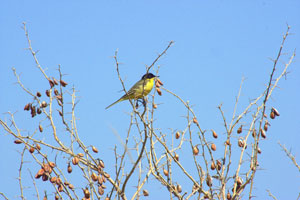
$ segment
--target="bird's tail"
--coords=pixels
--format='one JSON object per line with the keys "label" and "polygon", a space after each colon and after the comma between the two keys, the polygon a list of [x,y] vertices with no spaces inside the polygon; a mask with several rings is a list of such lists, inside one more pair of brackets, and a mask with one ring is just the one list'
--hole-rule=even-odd
{"label": "bird's tail", "polygon": [[125,99],[121,98],[119,99],[105,108],[106,109],[107,109],[116,104],[124,100]]}

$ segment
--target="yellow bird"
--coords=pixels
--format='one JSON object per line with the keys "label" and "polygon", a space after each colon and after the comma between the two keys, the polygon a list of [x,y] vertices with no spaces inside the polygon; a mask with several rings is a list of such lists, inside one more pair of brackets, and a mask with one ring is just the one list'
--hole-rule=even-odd
{"label": "yellow bird", "polygon": [[110,105],[105,108],[106,109],[107,109],[116,104],[120,102],[125,100],[132,99],[137,100],[142,98],[146,96],[150,93],[152,89],[154,84],[154,80],[156,76],[151,73],[146,73],[148,74],[143,75],[141,79],[132,87],[131,87],[129,91],[119,99]]}

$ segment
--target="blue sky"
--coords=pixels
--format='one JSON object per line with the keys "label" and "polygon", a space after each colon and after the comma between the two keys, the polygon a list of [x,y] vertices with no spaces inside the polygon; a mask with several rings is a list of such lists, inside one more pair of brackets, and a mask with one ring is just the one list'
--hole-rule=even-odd
{"label": "blue sky", "polygon": [[[166,87],[194,105],[194,109],[203,128],[208,130],[215,129],[220,134],[225,132],[217,106],[222,102],[226,117],[231,117],[242,76],[246,78],[243,87],[238,112],[242,111],[250,100],[261,94],[268,80],[272,67],[270,59],[276,56],[288,23],[291,27],[291,33],[286,42],[279,68],[283,66],[295,48],[299,48],[300,40],[300,2],[295,0],[250,1],[86,1],[19,1],[13,0],[0,2],[0,57],[0,104],[1,120],[8,117],[2,113],[7,111],[16,112],[16,121],[27,130],[34,130],[35,126],[23,110],[24,105],[31,100],[16,84],[11,68],[16,68],[27,88],[43,91],[49,85],[41,77],[29,52],[25,50],[27,43],[21,24],[26,21],[34,50],[39,50],[38,57],[41,64],[51,76],[57,76],[57,65],[61,65],[67,81],[76,87],[80,101],[77,108],[78,125],[81,139],[87,144],[93,144],[99,148],[107,165],[113,166],[114,161],[110,159],[113,154],[112,147],[121,144],[112,132],[111,127],[117,130],[124,140],[128,128],[130,107],[129,102],[123,102],[107,110],[103,109],[120,96],[121,85],[117,76],[113,59],[114,51],[118,49],[118,58],[121,63],[120,71],[127,87],[131,86],[145,73],[145,65],[149,65],[172,39],[176,42],[159,61],[161,79]],[[291,149],[299,163],[299,138],[300,128],[299,124],[300,80],[299,60],[297,55],[291,66],[286,80],[282,79],[268,106],[274,106],[280,110],[281,116],[272,123],[269,132],[270,136],[262,142],[263,153],[259,162],[263,169],[256,174],[255,195],[260,199],[268,198],[267,188],[279,199],[296,199],[300,190],[299,173],[279,147],[278,140]],[[20,147],[13,145],[11,136],[0,134],[0,148],[4,161],[0,165],[0,175],[3,179],[1,190],[6,192],[10,198],[17,193],[10,184],[17,184],[16,176],[18,165],[15,161]],[[155,100],[161,104],[156,114],[158,125],[167,134],[170,128],[178,130],[184,128],[185,122],[182,117],[187,111],[170,95],[164,94]],[[160,194],[150,194],[149,199],[157,198]],[[152,186],[155,190],[162,187]],[[178,182],[185,182],[179,178]]]}

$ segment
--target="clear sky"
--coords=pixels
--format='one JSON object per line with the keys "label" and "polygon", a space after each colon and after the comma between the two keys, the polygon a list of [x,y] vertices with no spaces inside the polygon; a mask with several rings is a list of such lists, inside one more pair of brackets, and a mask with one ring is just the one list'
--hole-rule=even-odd
{"label": "clear sky", "polygon": [[[150,65],[156,57],[167,45],[169,41],[174,40],[174,44],[158,63],[161,67],[160,76],[166,87],[194,105],[194,109],[200,123],[204,129],[216,129],[220,135],[225,132],[217,106],[223,102],[225,114],[230,119],[242,77],[246,78],[243,88],[238,112],[242,111],[250,100],[262,93],[272,68],[271,57],[275,59],[288,23],[291,27],[291,34],[288,38],[283,51],[284,55],[279,63],[281,68],[295,49],[300,46],[300,1],[296,0],[262,0],[242,1],[225,0],[207,1],[202,0],[182,1],[143,1],[59,1],[11,0],[0,2],[0,81],[0,119],[7,119],[6,111],[16,112],[16,118],[18,123],[28,131],[34,130],[33,123],[23,111],[24,105],[32,99],[16,85],[11,68],[16,68],[26,86],[34,91],[44,89],[49,83],[40,80],[40,75],[29,52],[25,50],[27,44],[24,32],[21,28],[22,22],[26,22],[34,49],[39,50],[38,57],[42,66],[48,69],[49,76],[56,76],[57,65],[61,65],[67,81],[76,87],[80,101],[77,108],[78,125],[80,137],[87,145],[92,144],[98,147],[107,166],[114,164],[112,147],[121,144],[113,133],[111,127],[117,130],[121,137],[125,138],[129,120],[127,113],[131,111],[130,105],[127,101],[116,105],[108,110],[103,109],[120,96],[121,85],[116,72],[113,57],[116,48],[119,52],[120,71],[128,88],[145,73],[145,65]],[[280,110],[281,116],[272,122],[267,139],[262,142],[262,154],[259,161],[262,170],[257,172],[254,194],[260,199],[269,199],[267,189],[279,199],[296,199],[300,190],[300,173],[286,156],[277,143],[279,141],[290,149],[300,164],[300,127],[299,108],[300,96],[299,59],[297,54],[286,80],[282,79],[267,107],[274,106]],[[0,131],[0,150],[2,159],[0,163],[1,191],[13,198],[16,194],[18,162],[18,152],[21,148],[13,144],[13,138]],[[164,94],[155,100],[161,104],[157,110],[156,116],[159,121],[158,126],[169,135],[170,128],[179,130],[183,128],[186,111],[171,95]],[[149,191],[157,191],[150,194],[149,199],[158,199],[161,186],[148,186]],[[185,183],[179,176],[178,182]]]}

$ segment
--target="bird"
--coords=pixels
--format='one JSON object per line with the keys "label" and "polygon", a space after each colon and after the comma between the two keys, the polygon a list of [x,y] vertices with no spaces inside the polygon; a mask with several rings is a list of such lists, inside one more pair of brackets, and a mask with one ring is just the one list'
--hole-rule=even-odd
{"label": "bird", "polygon": [[128,92],[119,99],[108,106],[104,109],[107,109],[116,104],[120,102],[125,100],[132,99],[137,100],[142,98],[148,95],[151,91],[154,85],[154,78],[159,76],[156,76],[151,73],[147,73],[142,76],[141,80],[140,80],[131,87]]}

